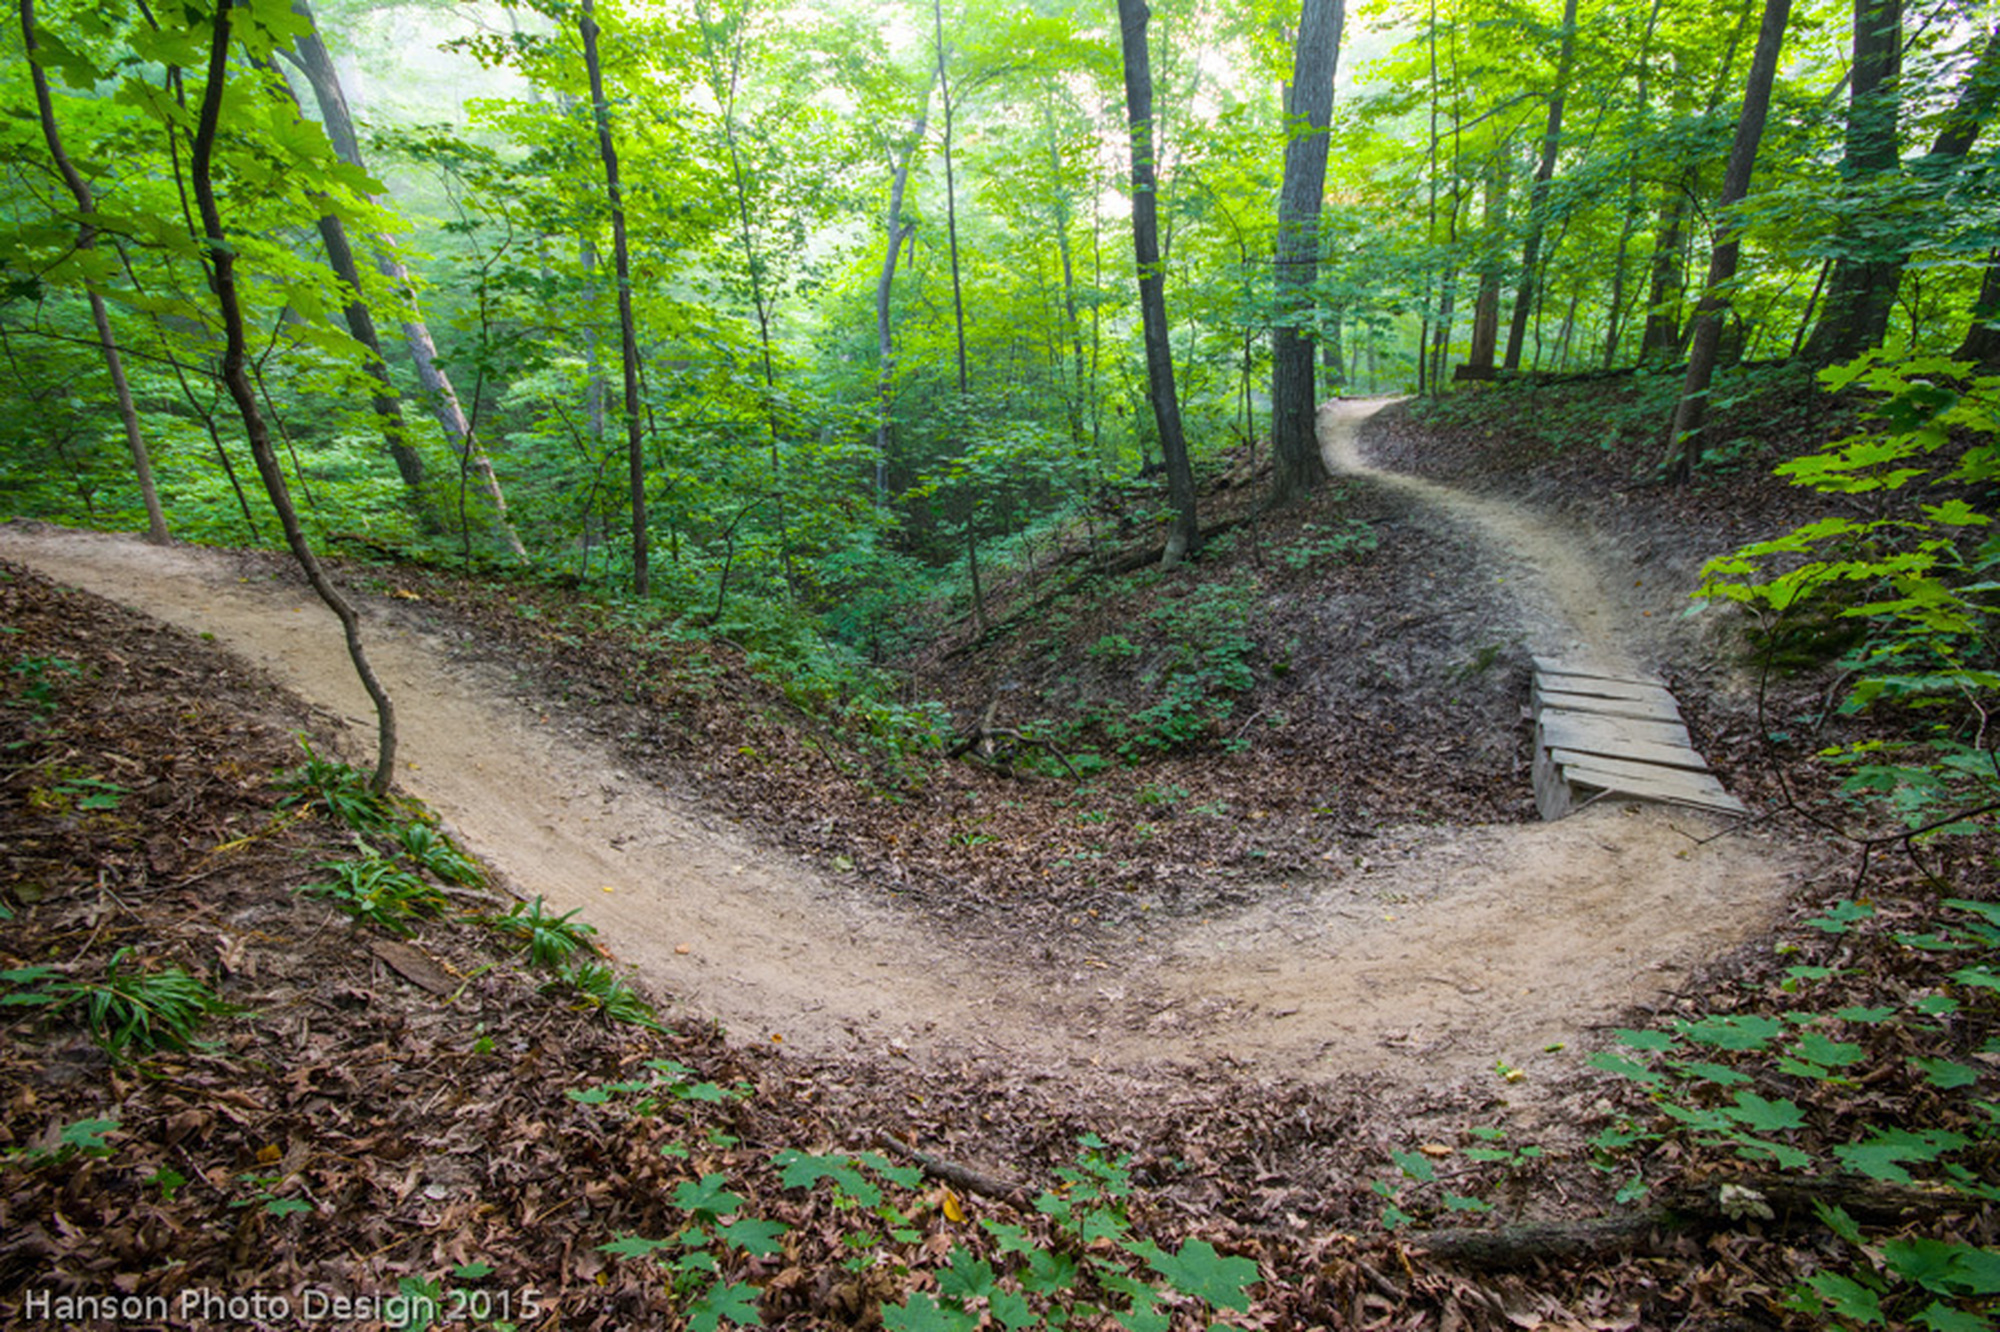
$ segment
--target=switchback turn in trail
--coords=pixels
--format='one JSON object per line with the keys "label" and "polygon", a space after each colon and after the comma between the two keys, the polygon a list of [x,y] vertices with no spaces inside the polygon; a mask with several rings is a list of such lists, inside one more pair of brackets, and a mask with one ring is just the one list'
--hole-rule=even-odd
{"label": "switchback turn in trail", "polygon": [[[971,931],[865,885],[838,881],[630,774],[616,758],[561,725],[560,707],[501,669],[462,658],[448,635],[408,603],[373,602],[367,611],[370,653],[396,701],[403,734],[401,780],[517,890],[591,919],[614,954],[675,1001],[678,1020],[717,1018],[739,1036],[816,1054],[903,1054],[916,1061],[995,1060],[1057,1076],[1155,1077],[1189,1065],[1232,1064],[1257,1077],[1309,1080],[1357,1072],[1415,1087],[1506,1063],[1531,1069],[1632,1003],[1660,996],[1702,960],[1754,934],[1785,889],[1789,867],[1766,843],[1748,836],[1701,842],[1714,826],[1686,812],[1611,804],[1553,825],[1387,828],[1312,883],[1263,884],[1247,908],[1158,923],[1141,937],[1021,940],[997,917]],[[297,583],[244,573],[227,553],[33,525],[0,527],[0,555],[207,636],[259,666],[366,748],[369,712],[334,623]],[[1556,612],[1580,631],[1616,617],[1554,558],[1563,538],[1526,520],[1495,537],[1526,580],[1545,576]],[[1348,460],[1362,411],[1347,404],[1322,418],[1330,455]],[[1425,484],[1423,497],[1479,522],[1453,492]],[[1357,484],[1410,484],[1363,472]]]}

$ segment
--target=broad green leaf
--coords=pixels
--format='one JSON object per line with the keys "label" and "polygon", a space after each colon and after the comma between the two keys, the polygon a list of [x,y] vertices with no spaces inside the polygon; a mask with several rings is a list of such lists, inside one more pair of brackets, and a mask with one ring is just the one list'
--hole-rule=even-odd
{"label": "broad green leaf", "polygon": [[1247,1311],[1251,1307],[1246,1288],[1260,1280],[1257,1264],[1246,1258],[1221,1256],[1206,1240],[1191,1239],[1183,1243],[1178,1253],[1169,1254],[1149,1243],[1132,1246],[1132,1251],[1142,1257],[1178,1290],[1204,1300],[1214,1307]]}
{"label": "broad green leaf", "polygon": [[1691,1040],[1719,1048],[1740,1051],[1758,1051],[1784,1031],[1785,1025],[1781,1020],[1757,1015],[1729,1016],[1711,1016],[1691,1022],[1683,1021],[1676,1024],[1681,1033]]}
{"label": "broad green leaf", "polygon": [[1435,1178],[1435,1169],[1430,1159],[1419,1152],[1391,1151],[1392,1158],[1406,1176],[1418,1182],[1432,1182]]}
{"label": "broad green leaf", "polygon": [[961,1300],[984,1297],[990,1294],[995,1286],[995,1273],[991,1264],[982,1259],[975,1259],[971,1253],[961,1245],[955,1245],[950,1253],[948,1267],[938,1273],[938,1287],[941,1293]]}
{"label": "broad green leaf", "polygon": [[1846,1276],[1822,1272],[1808,1279],[1806,1283],[1834,1313],[1864,1325],[1886,1324],[1878,1293]]}
{"label": "broad green leaf", "polygon": [[1926,1237],[1915,1237],[1886,1240],[1880,1248],[1886,1268],[1905,1280],[1938,1294],[1951,1294],[1954,1262],[1958,1246]]}
{"label": "broad green leaf", "polygon": [[672,1246],[669,1241],[649,1239],[635,1235],[628,1235],[597,1246],[598,1251],[621,1257],[646,1257]]}
{"label": "broad green leaf", "polygon": [[1828,1068],[1844,1067],[1861,1061],[1865,1056],[1865,1049],[1858,1044],[1836,1041],[1813,1029],[1801,1033],[1795,1051],[1801,1059]]}
{"label": "broad green leaf", "polygon": [[1992,1332],[1993,1323],[1982,1315],[1954,1308],[1939,1301],[1934,1301],[1915,1316],[1914,1322],[1934,1332]]}
{"label": "broad green leaf", "polygon": [[1756,1133],[1776,1133],[1803,1127],[1805,1121],[1803,1111],[1791,1100],[1770,1100],[1752,1092],[1739,1090],[1735,1093],[1733,1107],[1725,1108],[1724,1113]]}
{"label": "broad green leaf", "polygon": [[699,1218],[713,1219],[733,1213],[742,1206],[744,1200],[727,1189],[727,1177],[719,1173],[711,1173],[703,1176],[699,1182],[685,1181],[678,1185],[672,1199],[674,1205]]}
{"label": "broad green leaf", "polygon": [[1821,1220],[1834,1233],[1851,1244],[1859,1246],[1865,1242],[1860,1227],[1846,1211],[1838,1206],[1815,1200],[1814,1207]]}
{"label": "broad green leaf", "polygon": [[1875,917],[1875,909],[1870,905],[1844,900],[1819,917],[1808,919],[1805,924],[1826,933],[1838,935],[1847,933],[1853,924]]}
{"label": "broad green leaf", "polygon": [[1621,1076],[1646,1086],[1658,1085],[1664,1080],[1663,1075],[1649,1066],[1608,1051],[1600,1051],[1592,1054],[1585,1060],[1588,1066]]}
{"label": "broad green leaf", "polygon": [[1654,1030],[1619,1029],[1613,1035],[1622,1044],[1632,1049],[1657,1052],[1670,1049],[1675,1039],[1670,1033]]}
{"label": "broad green leaf", "polygon": [[778,1242],[788,1229],[784,1224],[761,1218],[742,1218],[719,1226],[718,1232],[726,1244],[756,1256],[770,1256],[783,1252],[783,1245]]}
{"label": "broad green leaf", "polygon": [[1969,1086],[1977,1082],[1980,1075],[1977,1069],[1948,1059],[1917,1057],[1909,1061],[1924,1072],[1930,1085],[1948,1090]]}
{"label": "broad green leaf", "polygon": [[[744,1283],[718,1283],[705,1291],[687,1307],[691,1332],[714,1332],[724,1321],[739,1326],[759,1326],[762,1322],[756,1305],[762,1292],[755,1286]],[[950,1326],[967,1328],[971,1325],[959,1324]],[[889,1310],[885,1309],[884,1316],[886,1325]]]}

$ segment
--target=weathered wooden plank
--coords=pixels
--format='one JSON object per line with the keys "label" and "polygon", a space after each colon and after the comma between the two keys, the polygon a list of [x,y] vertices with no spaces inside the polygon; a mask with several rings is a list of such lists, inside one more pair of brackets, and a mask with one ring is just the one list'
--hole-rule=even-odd
{"label": "weathered wooden plank", "polygon": [[1689,748],[1690,740],[1686,727],[1677,721],[1651,720],[1546,707],[1537,712],[1537,725],[1552,738],[1547,742],[1554,746],[1603,753],[1616,753],[1619,745],[1634,744]]}
{"label": "weathered wooden plank", "polygon": [[[1713,782],[1697,787],[1670,780],[1657,780],[1607,772],[1584,766],[1564,766],[1562,772],[1573,793],[1577,787],[1592,788],[1620,794],[1739,813],[1748,812],[1744,805]],[[1690,775],[1681,770],[1661,768],[1656,771],[1671,778],[1675,774]]]}
{"label": "weathered wooden plank", "polygon": [[1610,680],[1584,676],[1536,672],[1534,679],[1535,687],[1542,690],[1608,698],[1651,699],[1671,695],[1664,684],[1656,681]]}
{"label": "weathered wooden plank", "polygon": [[1550,766],[1559,769],[1587,768],[1608,776],[1625,776],[1637,780],[1674,780],[1686,784],[1692,789],[1704,789],[1719,793],[1725,792],[1718,779],[1706,768],[1673,767],[1611,756],[1584,753],[1559,747],[1542,751]]}
{"label": "weathered wooden plank", "polygon": [[1653,677],[1623,673],[1585,663],[1566,662],[1560,659],[1538,656],[1531,657],[1534,670],[1545,675],[1566,676],[1606,683],[1640,684],[1658,687],[1662,682]]}
{"label": "weathered wooden plank", "polygon": [[1624,759],[1631,761],[1696,771],[1706,771],[1706,764],[1698,753],[1686,745],[1662,744],[1633,740],[1610,744],[1573,732],[1551,734],[1539,730],[1535,740],[1539,747],[1549,750],[1561,749]]}
{"label": "weathered wooden plank", "polygon": [[1538,810],[1546,821],[1563,817],[1588,800],[1604,793],[1741,814],[1748,810],[1723,788],[1694,749],[1675,700],[1661,681],[1614,673],[1592,666],[1537,656],[1531,694],[1535,742],[1531,774]]}
{"label": "weathered wooden plank", "polygon": [[1604,697],[1555,691],[1537,685],[1530,705],[1538,711],[1545,708],[1555,708],[1576,712],[1588,712],[1675,723],[1681,722],[1681,715],[1672,697],[1663,690],[1650,697]]}

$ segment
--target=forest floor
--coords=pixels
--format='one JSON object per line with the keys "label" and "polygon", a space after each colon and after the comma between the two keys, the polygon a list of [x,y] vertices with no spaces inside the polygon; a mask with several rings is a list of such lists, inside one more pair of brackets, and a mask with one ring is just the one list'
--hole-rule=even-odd
{"label": "forest floor", "polygon": [[[357,567],[371,656],[398,704],[404,791],[425,801],[510,892],[581,911],[679,1034],[657,1044],[717,1081],[756,1086],[703,1161],[734,1173],[771,1146],[869,1144],[879,1133],[1016,1181],[1048,1177],[1091,1132],[1132,1153],[1154,1234],[1205,1237],[1262,1260],[1273,1288],[1256,1322],[1322,1321],[1333,1308],[1396,1318],[1398,1297],[1468,1325],[1650,1326],[1643,1271],[1548,1291],[1325,1259],[1373,1219],[1388,1152],[1422,1142],[1446,1156],[1474,1127],[1569,1158],[1623,1103],[1580,1058],[1649,1013],[1701,1011],[1719,976],[1763,975],[1773,934],[1823,906],[1828,853],[1810,836],[1614,801],[1552,826],[1530,821],[1522,718],[1527,654],[1578,650],[1663,673],[1681,687],[1700,745],[1744,797],[1769,809],[1752,697],[1713,625],[1681,617],[1692,569],[1744,522],[1786,522],[1785,506],[1666,495],[1535,494],[1397,406],[1333,404],[1321,423],[1344,506],[1380,535],[1372,559],[1257,563],[1263,660],[1276,661],[1240,730],[1252,741],[1072,783],[963,762],[912,771],[843,743],[720,648],[617,641],[537,589]],[[20,660],[85,662],[54,730],[9,742],[53,757],[14,768],[21,961],[132,940],[215,976],[253,1014],[227,1044],[135,1081],[74,1037],[0,1057],[9,1147],[54,1146],[64,1114],[113,1112],[140,1154],[49,1194],[17,1180],[0,1213],[0,1295],[57,1271],[68,1288],[152,1289],[195,1280],[358,1287],[476,1257],[566,1293],[560,1325],[629,1325],[662,1295],[594,1251],[609,1227],[660,1227],[661,1160],[561,1096],[589,1076],[629,1075],[651,1041],[538,998],[443,922],[413,940],[459,987],[444,998],[322,907],[291,896],[330,835],[270,817],[269,771],[298,759],[287,730],[364,759],[373,723],[332,622],[281,560],[18,523],[0,527],[0,558],[143,615],[18,574],[1,582]],[[798,1252],[761,1274],[766,1321],[863,1322],[899,1287],[839,1282]],[[955,658],[957,708],[1120,682],[1035,676],[1080,663],[1019,635],[1017,660],[983,643]],[[1610,1181],[1536,1166],[1491,1173],[1511,1215],[1591,1214],[1606,1204]],[[229,1195],[254,1176],[350,1228],[312,1242]],[[171,1189],[96,1240],[78,1238],[131,1209],[147,1169],[176,1159],[196,1181],[176,1213]],[[78,772],[113,781],[144,813],[85,814]],[[1311,548],[1316,510],[1257,532],[1264,552]],[[1667,1300],[1681,1309],[1729,1305],[1720,1268]],[[267,1087],[225,1061],[254,1055]],[[788,1202],[796,1227],[833,1222]],[[915,677],[935,685],[948,642]]]}

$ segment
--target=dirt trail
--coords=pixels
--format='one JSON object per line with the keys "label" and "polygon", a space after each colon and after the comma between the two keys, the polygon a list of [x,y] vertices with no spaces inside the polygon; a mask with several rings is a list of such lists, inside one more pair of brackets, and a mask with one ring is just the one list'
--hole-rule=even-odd
{"label": "dirt trail", "polygon": [[[405,788],[426,800],[519,891],[583,910],[618,957],[678,1000],[682,1017],[716,1017],[740,1037],[818,1053],[904,1053],[914,1060],[995,1060],[1049,1074],[1158,1075],[1187,1064],[1233,1063],[1256,1075],[1289,1081],[1361,1071],[1414,1087],[1491,1068],[1496,1059],[1530,1069],[1629,1003],[1661,993],[1686,967],[1752,934],[1785,888],[1786,863],[1752,837],[1697,843],[1710,826],[1691,813],[1607,806],[1550,826],[1383,829],[1365,858],[1312,887],[1268,884],[1259,905],[1210,919],[1176,921],[1092,957],[1079,945],[950,932],[886,896],[839,883],[625,773],[611,756],[560,732],[502,671],[453,660],[449,646],[378,606],[366,612],[371,656],[398,704]],[[0,555],[219,641],[349,727],[365,756],[373,725],[333,620],[299,585],[241,576],[227,555],[191,548],[153,549],[131,538],[16,524],[0,528]],[[1561,624],[1595,625],[1601,598],[1543,554],[1552,539],[1525,520],[1495,536],[1540,559]],[[1351,452],[1351,429],[1366,412],[1346,407],[1327,418],[1329,442]]]}
{"label": "dirt trail", "polygon": [[1512,565],[1508,587],[1530,619],[1531,646],[1535,652],[1595,664],[1614,671],[1640,672],[1643,668],[1635,649],[1643,633],[1639,619],[1605,577],[1602,562],[1592,562],[1580,547],[1574,534],[1548,525],[1521,506],[1497,498],[1454,489],[1426,479],[1376,468],[1363,457],[1358,441],[1361,423],[1397,398],[1338,400],[1321,406],[1318,422],[1323,457],[1330,471],[1367,477],[1373,483],[1395,489],[1471,526]]}

